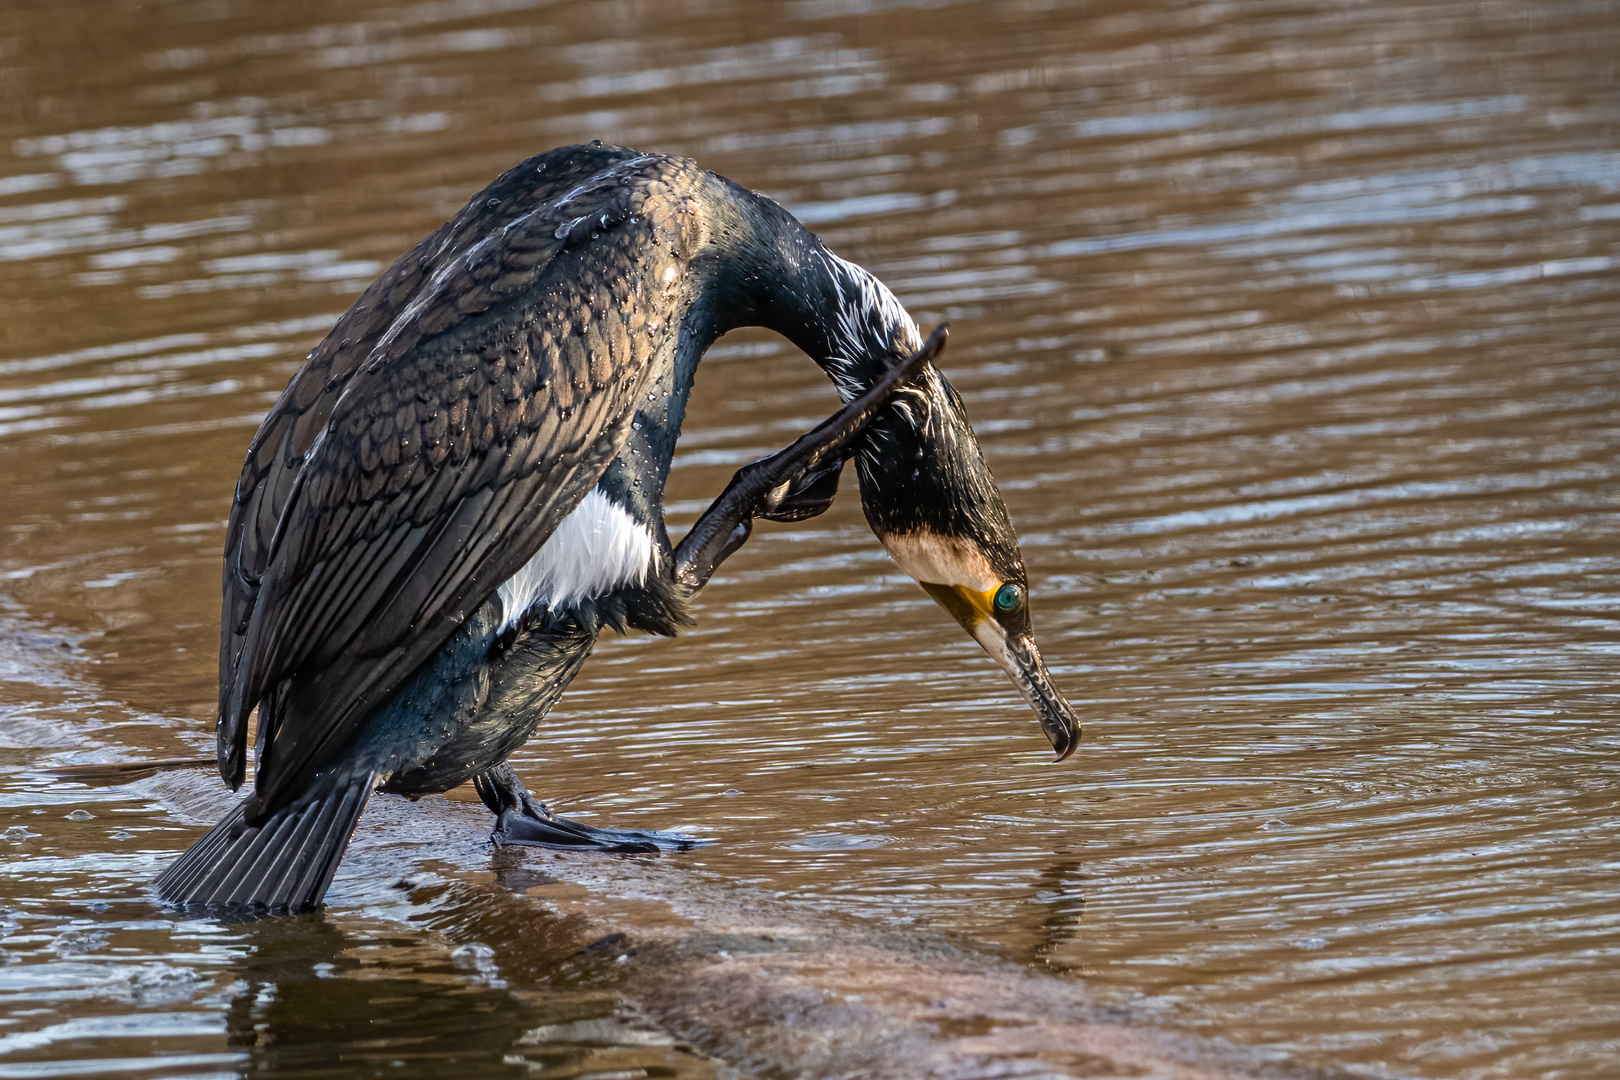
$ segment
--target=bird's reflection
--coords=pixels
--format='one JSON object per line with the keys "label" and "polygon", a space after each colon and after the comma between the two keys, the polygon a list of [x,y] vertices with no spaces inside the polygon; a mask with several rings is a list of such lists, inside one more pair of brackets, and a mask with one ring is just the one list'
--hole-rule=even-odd
{"label": "bird's reflection", "polygon": [[560,880],[535,868],[522,849],[503,846],[494,848],[491,854],[491,868],[494,872],[494,882],[496,886],[515,894],[522,894],[535,887],[554,884]]}
{"label": "bird's reflection", "polygon": [[[512,989],[502,977],[503,956],[497,947],[469,942],[454,948],[425,944],[418,933],[356,935],[344,932],[318,913],[292,918],[267,919],[237,927],[248,953],[237,965],[237,985],[226,1012],[228,1046],[244,1055],[240,1076],[253,1078],[369,1075],[384,1070],[390,1077],[533,1076],[537,1067],[570,1075],[603,1049],[534,1037],[537,1029],[599,1017],[611,1009],[611,1000],[601,995]],[[454,903],[435,902],[436,915],[453,914]]]}
{"label": "bird's reflection", "polygon": [[1085,904],[1080,884],[1083,877],[1080,860],[1072,859],[1052,864],[1044,870],[1027,900],[1020,908],[1020,921],[1026,928],[1021,940],[1028,943],[1023,959],[1028,963],[1065,971],[1071,966],[1057,958],[1063,946],[1078,938]]}

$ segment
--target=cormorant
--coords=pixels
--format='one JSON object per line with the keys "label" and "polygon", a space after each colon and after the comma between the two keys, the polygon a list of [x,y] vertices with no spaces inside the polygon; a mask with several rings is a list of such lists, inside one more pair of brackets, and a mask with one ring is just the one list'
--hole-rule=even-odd
{"label": "cormorant", "polygon": [[[1029,627],[1026,575],[1009,520],[956,393],[929,361],[943,343],[943,327],[926,342],[893,293],[863,269],[836,256],[778,204],[680,158],[593,143],[548,151],[507,171],[373,283],[305,361],[255,434],[236,489],[225,547],[217,736],[218,769],[233,790],[244,782],[249,714],[258,709],[253,793],[157,879],[159,897],[185,906],[287,912],[318,906],[371,792],[441,793],[470,779],[497,819],[497,842],[638,852],[690,846],[680,834],[598,829],[552,815],[505,765],[576,674],[604,626],[672,635],[716,565],[747,538],[750,517],[805,518],[829,506],[844,459],[855,456],[866,517],[887,551],[1001,663],[1034,707],[1060,761],[1075,748],[1079,723],[1046,672]],[[847,407],[783,452],[744,468],[677,547],[664,529],[663,491],[698,360],[723,332],[752,324],[780,332],[828,372]]]}

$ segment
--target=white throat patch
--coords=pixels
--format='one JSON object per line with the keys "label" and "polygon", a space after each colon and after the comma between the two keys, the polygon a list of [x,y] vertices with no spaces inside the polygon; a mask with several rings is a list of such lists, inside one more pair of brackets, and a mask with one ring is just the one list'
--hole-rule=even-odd
{"label": "white throat patch", "polygon": [[962,540],[928,531],[903,534],[879,534],[879,539],[898,566],[916,581],[942,585],[958,585],[982,592],[995,589],[1002,583],[987,558],[974,546]]}
{"label": "white throat patch", "polygon": [[534,556],[497,590],[503,609],[502,632],[515,626],[526,613],[540,604],[554,610],[626,585],[644,583],[656,553],[652,534],[632,518],[628,511],[599,489],[594,487],[563,521]]}

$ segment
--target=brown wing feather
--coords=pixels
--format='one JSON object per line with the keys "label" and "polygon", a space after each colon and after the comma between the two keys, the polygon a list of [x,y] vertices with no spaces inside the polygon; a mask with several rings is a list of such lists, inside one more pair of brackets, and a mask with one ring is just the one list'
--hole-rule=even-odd
{"label": "brown wing feather", "polygon": [[254,440],[238,489],[227,540],[221,655],[220,766],[227,780],[239,782],[244,768],[246,720],[254,705],[274,691],[279,705],[261,726],[257,800],[265,810],[295,794],[302,780],[501,583],[522,565],[585,494],[623,444],[632,410],[661,342],[629,329],[633,311],[651,307],[673,334],[682,298],[666,273],[687,259],[695,228],[684,190],[696,170],[681,160],[593,147],[545,155],[510,171],[373,285],[295,377]]}

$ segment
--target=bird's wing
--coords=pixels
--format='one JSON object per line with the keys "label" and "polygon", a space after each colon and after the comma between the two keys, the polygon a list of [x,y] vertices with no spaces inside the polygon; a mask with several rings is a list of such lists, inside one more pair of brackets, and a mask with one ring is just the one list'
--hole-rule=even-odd
{"label": "bird's wing", "polygon": [[239,783],[244,766],[247,717],[257,702],[275,693],[279,708],[262,711],[256,790],[265,810],[286,799],[460,623],[539,548],[620,449],[653,356],[678,327],[683,271],[698,229],[685,192],[693,166],[680,160],[602,148],[581,148],[535,159],[507,173],[373,285],[290,384],[255,440],[238,487],[227,538],[221,657],[220,766],[227,780]]}

